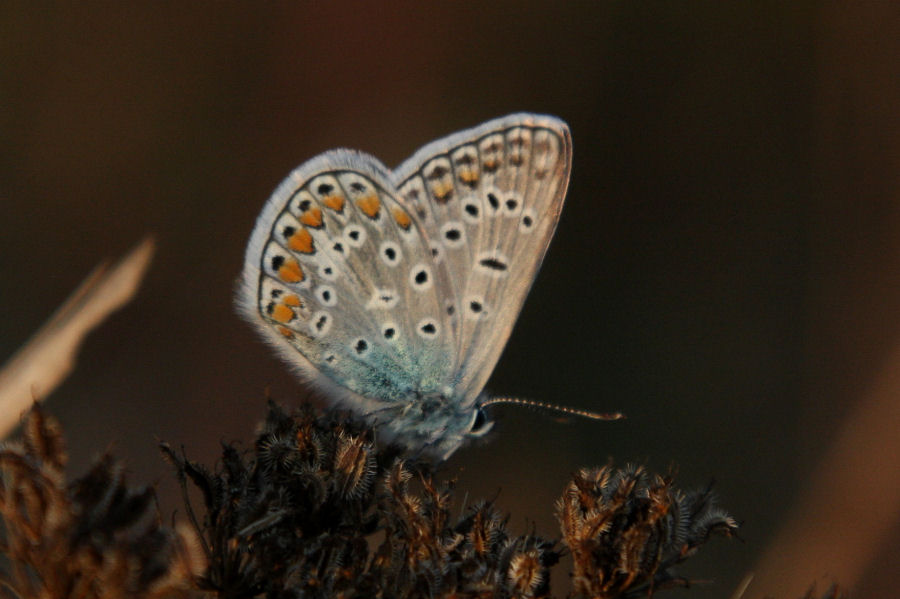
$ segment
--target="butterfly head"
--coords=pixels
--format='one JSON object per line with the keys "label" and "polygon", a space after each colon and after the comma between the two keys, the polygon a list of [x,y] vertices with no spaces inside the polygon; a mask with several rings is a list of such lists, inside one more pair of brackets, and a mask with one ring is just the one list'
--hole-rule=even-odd
{"label": "butterfly head", "polygon": [[438,461],[446,460],[460,447],[468,441],[486,435],[491,429],[493,425],[478,402],[466,408],[460,408],[459,402],[443,394],[437,394],[418,398],[409,402],[399,414],[384,421],[383,427],[392,439],[414,449],[421,449],[422,453]]}

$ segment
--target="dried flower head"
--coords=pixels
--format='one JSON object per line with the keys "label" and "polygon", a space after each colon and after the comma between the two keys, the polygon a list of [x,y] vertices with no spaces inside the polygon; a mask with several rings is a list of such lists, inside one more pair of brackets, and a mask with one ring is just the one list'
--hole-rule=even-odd
{"label": "dried flower head", "polygon": [[559,559],[553,543],[534,537],[513,537],[506,532],[504,518],[488,503],[478,503],[454,521],[450,514],[452,483],[435,484],[427,465],[400,459],[399,448],[376,449],[371,430],[340,412],[317,417],[307,405],[291,417],[273,404],[252,452],[243,455],[226,445],[221,465],[214,473],[162,446],[184,483],[189,479],[203,491],[205,514],[200,522],[188,502],[188,511],[204,539],[210,565],[199,586],[224,596],[323,597],[432,597],[445,596],[530,597],[547,595],[550,567]]}
{"label": "dried flower head", "polygon": [[[226,444],[220,465],[213,472],[162,446],[185,486],[189,480],[203,492],[204,514],[198,519],[189,501],[187,507],[210,559],[199,586],[225,597],[374,597],[429,598],[441,597],[526,598],[550,596],[550,569],[559,562],[562,550],[555,542],[532,534],[517,536],[507,531],[508,518],[490,502],[476,502],[459,516],[452,515],[453,482],[436,482],[429,466],[404,457],[397,447],[377,448],[372,430],[343,412],[316,415],[307,405],[291,416],[270,402],[268,417],[251,451],[241,452]],[[650,593],[674,578],[669,569],[692,553],[714,531],[731,531],[736,525],[727,515],[713,508],[709,493],[685,495],[673,489],[670,480],[646,475],[641,468],[617,471],[609,468],[579,472],[569,485],[558,507],[566,544],[575,559],[575,592],[584,596],[607,597]]]}
{"label": "dried flower head", "polygon": [[22,441],[6,444],[0,450],[0,517],[2,521],[2,584],[11,595],[22,599],[75,597],[84,598],[119,597],[155,598],[180,594],[193,587],[192,576],[203,570],[205,564],[193,531],[187,527],[171,529],[160,525],[152,489],[127,487],[122,467],[108,455],[102,456],[86,475],[66,484],[64,472],[67,457],[59,423],[35,405],[25,420]]}
{"label": "dried flower head", "polygon": [[737,524],[729,515],[716,507],[710,490],[686,494],[673,488],[671,477],[650,476],[643,467],[630,467],[620,471],[608,466],[594,469],[583,469],[574,476],[556,506],[565,544],[572,553],[574,564],[573,582],[576,592],[585,596],[603,598],[645,595],[663,587],[688,585],[686,581],[675,576],[671,568],[690,556],[715,533],[730,534],[736,530]]}

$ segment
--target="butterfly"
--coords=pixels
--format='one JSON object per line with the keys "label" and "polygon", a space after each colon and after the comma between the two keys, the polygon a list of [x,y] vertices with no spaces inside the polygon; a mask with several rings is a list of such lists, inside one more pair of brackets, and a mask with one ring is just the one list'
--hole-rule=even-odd
{"label": "butterfly", "polygon": [[239,310],[301,375],[335,404],[346,407],[377,424],[379,435],[440,460],[448,457],[467,439],[484,435],[491,427],[483,408],[500,400],[489,398],[482,390],[503,350],[545,254],[560,217],[571,171],[572,147],[569,127],[559,118],[519,112],[428,143],[393,171],[366,153],[342,149],[322,153],[291,172],[266,203],[248,242],[238,296]]}

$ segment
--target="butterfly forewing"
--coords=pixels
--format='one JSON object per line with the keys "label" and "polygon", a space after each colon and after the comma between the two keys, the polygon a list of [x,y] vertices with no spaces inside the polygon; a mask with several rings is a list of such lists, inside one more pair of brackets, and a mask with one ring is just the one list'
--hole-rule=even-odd
{"label": "butterfly forewing", "polygon": [[267,338],[295,364],[297,352],[306,360],[300,364],[304,375],[327,388],[341,387],[364,399],[379,402],[407,401],[415,393],[439,392],[453,382],[453,364],[445,358],[455,351],[454,319],[448,313],[438,291],[450,285],[445,268],[433,260],[429,242],[411,210],[400,203],[382,165],[372,157],[349,151],[335,151],[321,156],[295,171],[269,200],[248,247],[240,304],[251,320],[260,324]]}
{"label": "butterfly forewing", "polygon": [[463,403],[473,402],[488,379],[506,343],[556,227],[566,191],[571,165],[571,142],[568,127],[557,118],[518,113],[428,144],[394,172],[401,200],[420,221],[438,262],[445,263],[451,286],[440,294],[458,319],[453,364],[458,375],[454,390]]}

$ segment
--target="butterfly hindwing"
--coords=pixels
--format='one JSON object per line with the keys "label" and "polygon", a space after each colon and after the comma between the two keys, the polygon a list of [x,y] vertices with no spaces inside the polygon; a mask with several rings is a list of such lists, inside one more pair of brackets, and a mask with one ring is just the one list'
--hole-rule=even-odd
{"label": "butterfly hindwing", "polygon": [[571,136],[565,123],[553,117],[517,113],[428,144],[392,173],[402,201],[420,220],[426,236],[438,247],[439,257],[446,265],[451,287],[444,291],[459,317],[453,363],[458,373],[456,395],[466,403],[474,402],[489,377],[507,341],[557,225],[571,170]]}

